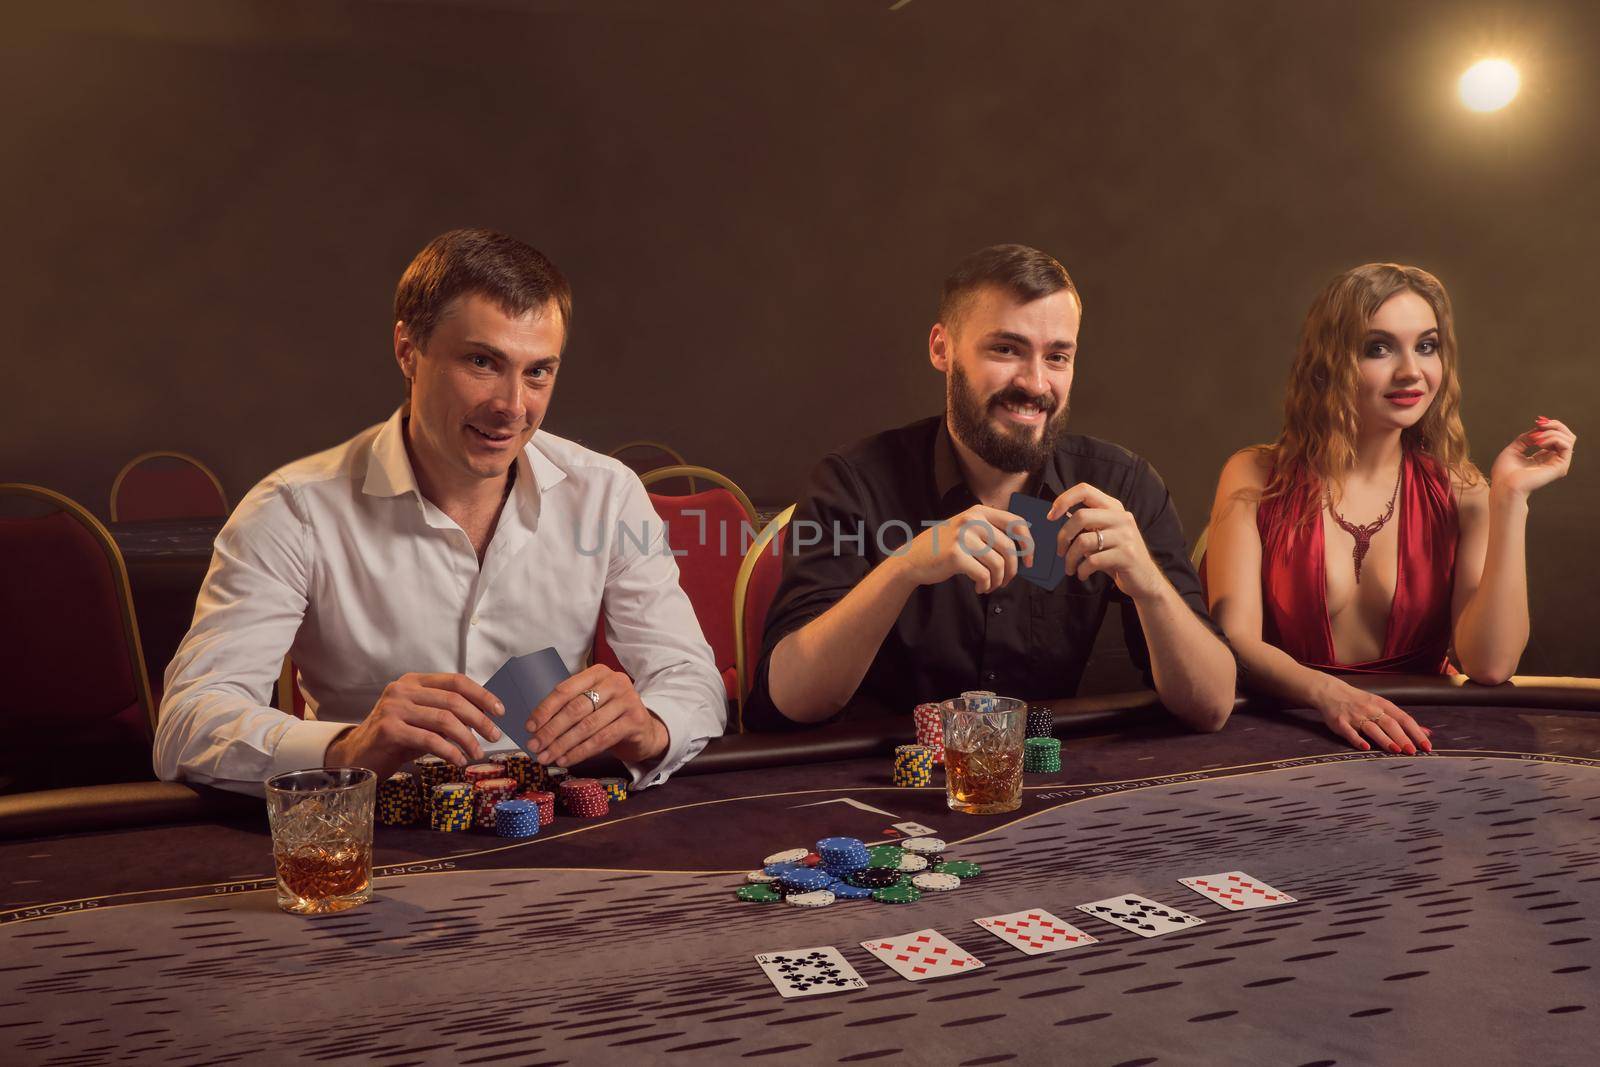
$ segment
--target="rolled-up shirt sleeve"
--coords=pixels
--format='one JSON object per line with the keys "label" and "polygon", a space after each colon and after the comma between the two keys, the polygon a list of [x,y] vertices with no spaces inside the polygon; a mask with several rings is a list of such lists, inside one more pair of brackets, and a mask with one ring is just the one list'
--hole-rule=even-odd
{"label": "rolled-up shirt sleeve", "polygon": [[619,478],[620,498],[615,512],[621,527],[613,531],[603,602],[607,639],[646,707],[662,721],[670,734],[666,753],[652,764],[626,764],[637,788],[660,784],[725,730],[727,719],[726,690],[691,603],[680,584],[677,563],[666,547],[666,524],[657,516],[638,477]]}
{"label": "rolled-up shirt sleeve", "polygon": [[198,597],[193,623],[167,670],[153,752],[154,771],[163,780],[186,780],[239,792],[261,794],[264,780],[280,772],[322,765],[327,747],[350,724],[299,719],[270,706],[271,691],[306,612],[311,565],[311,542],[303,512],[297,508],[292,488],[274,475],[256,486],[242,501],[216,539],[212,561]]}
{"label": "rolled-up shirt sleeve", "polygon": [[[1160,476],[1148,462],[1140,459],[1135,466],[1128,487],[1123,493],[1123,504],[1134,516],[1151,557],[1186,604],[1207,627],[1232,651],[1225,634],[1209,614],[1200,581],[1189,559],[1187,546],[1180,519],[1169,492]],[[1112,595],[1119,601],[1124,638],[1131,660],[1149,687],[1154,688],[1150,659],[1136,607],[1131,599],[1118,591]]]}
{"label": "rolled-up shirt sleeve", "polygon": [[847,462],[837,454],[825,457],[814,470],[786,534],[782,578],[765,622],[761,654],[743,712],[744,729],[754,731],[791,729],[799,727],[773,704],[768,683],[771,654],[779,642],[834,606],[869,573],[873,565],[867,554],[868,539],[880,536],[878,530],[868,528],[865,494]]}

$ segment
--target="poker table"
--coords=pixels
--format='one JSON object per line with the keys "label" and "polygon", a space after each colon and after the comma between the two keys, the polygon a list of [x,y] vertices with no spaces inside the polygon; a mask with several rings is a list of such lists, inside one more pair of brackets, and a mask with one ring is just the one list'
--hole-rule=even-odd
{"label": "poker table", "polygon": [[[1359,754],[1336,742],[1308,712],[1244,705],[1221,733],[1188,733],[1143,695],[1056,702],[1063,771],[1028,777],[1020,811],[983,818],[948,811],[942,788],[891,787],[890,754],[910,722],[856,717],[812,731],[722,738],[664,786],[634,794],[597,821],[561,817],[526,841],[378,826],[374,900],[338,915],[295,917],[277,910],[262,802],[168,783],[125,784],[0,799],[0,1024],[11,1063],[290,1061],[408,1063],[771,1062],[1084,1063],[1592,1063],[1600,1026],[1600,679],[1523,679],[1491,690],[1432,678],[1368,683],[1434,729],[1434,756]],[[734,891],[768,854],[836,835],[886,842],[906,819],[927,825],[982,874],[908,905],[853,901],[816,909],[738,902]],[[983,969],[915,983],[898,977],[859,942],[932,927],[984,961]],[[867,987],[784,1000],[753,959],[759,952],[837,946]],[[1100,939],[1071,950],[1029,957],[974,924],[976,917],[1043,907]],[[1138,892],[1205,922],[1148,940],[1075,911],[1075,904]],[[1233,913],[1187,890],[1177,879],[1240,869],[1296,897],[1292,904]]]}

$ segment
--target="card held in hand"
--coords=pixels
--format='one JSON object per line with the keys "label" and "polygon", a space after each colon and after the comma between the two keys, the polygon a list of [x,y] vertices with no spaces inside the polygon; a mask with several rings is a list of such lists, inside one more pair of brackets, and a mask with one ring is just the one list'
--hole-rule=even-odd
{"label": "card held in hand", "polygon": [[866,987],[867,983],[837,949],[829,945],[759,954],[755,958],[783,998],[807,997]]}
{"label": "card held in hand", "polygon": [[1205,920],[1136,894],[1124,894],[1077,906],[1078,910],[1144,937],[1153,937],[1202,924]]}
{"label": "card held in hand", "polygon": [[1030,909],[1008,914],[976,919],[975,923],[1029,956],[1066,950],[1097,943],[1098,939],[1069,924],[1043,909]]}
{"label": "card held in hand", "polygon": [[981,960],[962,949],[936,930],[930,928],[906,934],[863,941],[861,945],[907,980],[918,981],[977,970],[985,966]]}
{"label": "card held in hand", "polygon": [[506,714],[496,721],[503,735],[525,751],[531,736],[526,726],[529,715],[559,683],[571,676],[558,652],[552,647],[509,659],[485,684],[485,688],[504,704]]}
{"label": "card held in hand", "polygon": [[1065,576],[1065,558],[1056,551],[1059,532],[1067,521],[1067,515],[1053,521],[1046,518],[1053,503],[1018,491],[1011,498],[1007,510],[1027,521],[1035,546],[1033,566],[1019,567],[1017,575],[1046,590],[1053,590]]}
{"label": "card held in hand", "polygon": [[1179,883],[1232,911],[1269,907],[1295,902],[1297,898],[1281,891],[1241,871],[1231,871],[1210,875],[1182,878]]}

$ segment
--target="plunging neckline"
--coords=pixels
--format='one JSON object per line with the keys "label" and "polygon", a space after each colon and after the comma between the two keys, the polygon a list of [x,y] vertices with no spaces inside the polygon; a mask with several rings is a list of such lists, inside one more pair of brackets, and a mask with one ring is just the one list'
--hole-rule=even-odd
{"label": "plunging neckline", "polygon": [[[1338,667],[1360,667],[1362,663],[1348,664],[1339,660],[1328,610],[1325,513],[1332,505],[1325,501],[1323,508],[1319,510],[1311,549],[1315,565],[1315,586],[1320,602],[1319,614],[1322,622],[1328,664]],[[1393,648],[1395,604],[1399,602],[1405,578],[1403,552],[1407,508],[1398,506],[1396,517],[1396,577],[1386,617],[1381,654],[1375,659],[1363,662],[1372,663],[1388,660],[1396,654]],[[1409,476],[1409,455],[1402,454],[1396,493],[1397,501],[1404,500]]]}

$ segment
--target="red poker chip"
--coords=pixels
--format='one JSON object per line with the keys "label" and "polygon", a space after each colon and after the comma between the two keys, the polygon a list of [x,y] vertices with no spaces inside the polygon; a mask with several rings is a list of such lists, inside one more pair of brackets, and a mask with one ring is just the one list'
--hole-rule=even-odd
{"label": "red poker chip", "polygon": [[815,867],[819,865],[821,861],[820,855],[814,853],[808,853],[801,861],[806,867]]}

